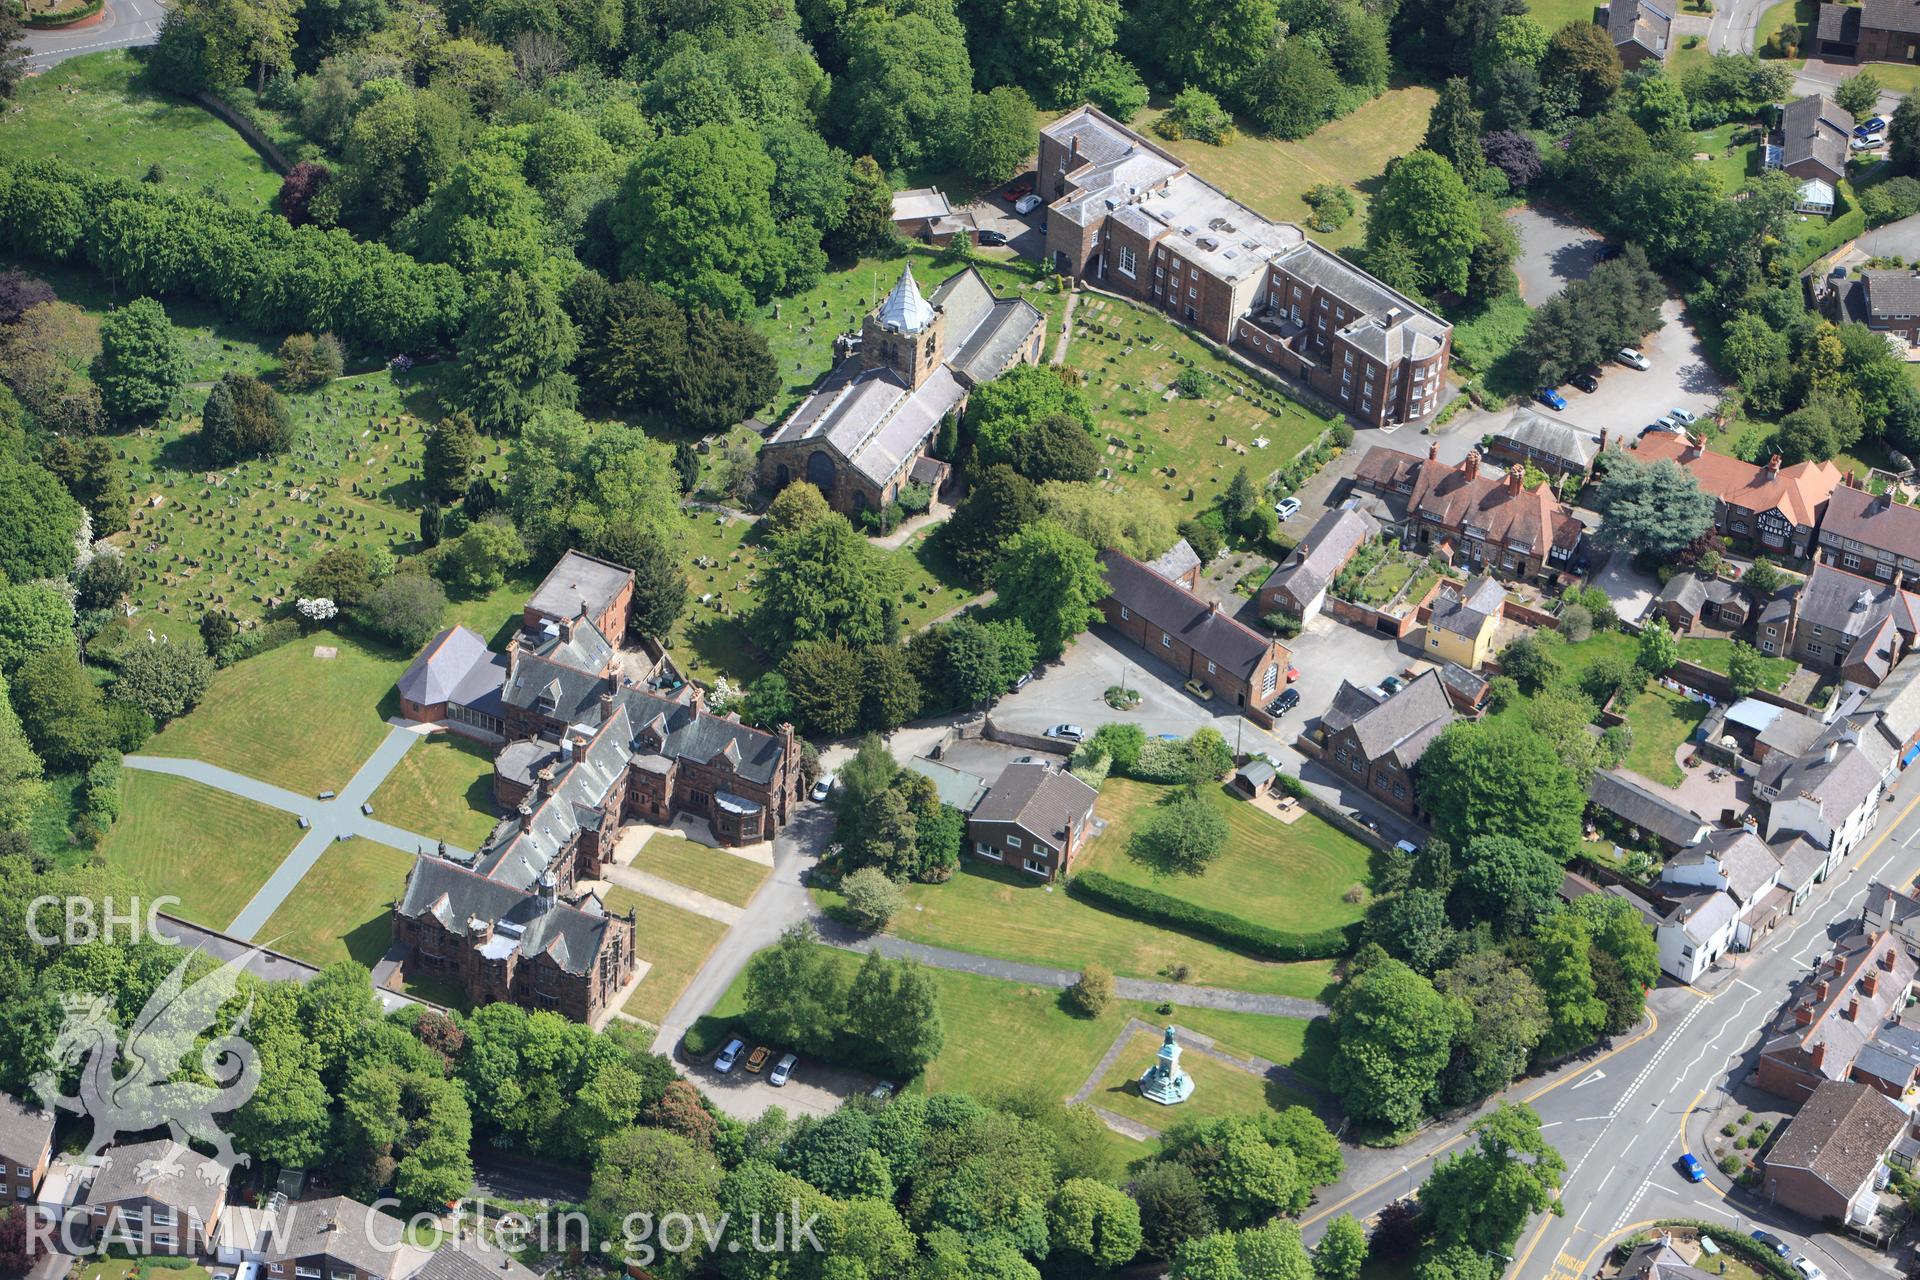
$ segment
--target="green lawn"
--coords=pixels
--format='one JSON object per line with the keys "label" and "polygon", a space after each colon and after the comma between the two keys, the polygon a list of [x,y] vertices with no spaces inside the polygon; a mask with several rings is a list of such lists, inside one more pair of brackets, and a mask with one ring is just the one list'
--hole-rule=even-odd
{"label": "green lawn", "polygon": [[1740,121],[1694,133],[1692,145],[1695,152],[1709,156],[1706,165],[1719,181],[1722,189],[1730,193],[1736,190],[1749,178],[1758,175],[1759,128],[1752,121]]}
{"label": "green lawn", "polygon": [[[344,635],[322,630],[218,672],[200,706],[145,744],[147,754],[202,759],[309,795],[343,786],[389,731],[383,717],[395,681],[405,670],[408,658]],[[315,651],[326,646],[337,651],[333,658],[318,657]]]}
{"label": "green lawn", "polygon": [[737,906],[745,906],[772,870],[766,865],[680,837],[655,834],[639,850],[631,865],[637,870],[650,873]]}
{"label": "green lawn", "polygon": [[636,914],[636,956],[650,963],[652,967],[623,1007],[625,1013],[657,1027],[727,930],[723,924],[617,886],[605,894],[608,912],[621,915],[631,910]]}
{"label": "green lawn", "polygon": [[[1680,658],[1723,674],[1728,674],[1733,641],[1729,639],[1706,637],[1686,637],[1679,641]],[[1798,665],[1789,658],[1760,655],[1760,687],[1776,693],[1796,671]]]}
{"label": "green lawn", "polygon": [[150,91],[138,83],[140,61],[126,49],[73,58],[21,83],[8,110],[7,128],[0,130],[0,154],[33,159],[54,158],[101,175],[143,180],[153,165],[161,168],[163,186],[195,193],[207,188],[245,208],[266,208],[276,198],[282,179],[233,129],[190,101]]}
{"label": "green lawn", "polygon": [[257,937],[265,945],[322,967],[348,958],[370,969],[384,956],[391,942],[391,907],[401,894],[415,854],[357,837],[331,845],[272,916]]}
{"label": "green lawn", "polygon": [[455,599],[451,602],[443,621],[446,626],[465,625],[487,639],[493,649],[502,653],[520,624],[523,607],[551,566],[543,563],[527,566],[519,572],[508,576],[500,587],[485,596]]}
{"label": "green lawn", "polygon": [[[1240,467],[1259,484],[1320,437],[1329,421],[1259,382],[1156,311],[1115,299],[1086,295],[1078,302],[1068,360],[1083,371],[1097,431],[1105,437],[1105,465],[1113,474],[1099,483],[1110,490],[1169,504],[1177,519],[1191,518],[1213,505]],[[1213,375],[1205,399],[1167,398],[1176,377],[1189,368]]]}
{"label": "green lawn", "polygon": [[1419,147],[1437,91],[1424,85],[1410,84],[1396,87],[1297,142],[1274,139],[1243,128],[1225,147],[1190,141],[1168,142],[1150,133],[1159,109],[1144,111],[1132,125],[1186,161],[1195,173],[1265,217],[1306,225],[1308,213],[1302,197],[1307,189],[1322,182],[1337,182],[1353,188],[1358,209],[1338,232],[1312,234],[1333,249],[1359,243],[1364,232],[1367,195],[1389,160]]}
{"label": "green lawn", "polygon": [[138,893],[148,899],[170,894],[180,901],[169,911],[194,922],[224,931],[299,840],[301,833],[293,816],[191,781],[128,769],[123,780],[123,812],[100,847],[106,865],[124,874]]}
{"label": "green lawn", "polygon": [[[1217,945],[1111,913],[1073,898],[1057,885],[1049,886],[1024,873],[964,857],[959,871],[946,885],[904,885],[906,905],[890,925],[891,932],[904,939],[1009,960],[1078,968],[1090,962],[1103,963],[1119,975],[1152,979],[1185,965],[1190,984],[1318,999],[1326,997],[1333,980],[1331,961],[1277,963],[1254,959]],[[815,890],[816,899],[829,909],[839,906],[838,895],[829,890]]]}
{"label": "green lawn", "polygon": [[[1186,1119],[1258,1114],[1263,1109],[1279,1110],[1292,1105],[1305,1105],[1310,1101],[1280,1083],[1190,1050],[1183,1052],[1180,1065],[1195,1082],[1192,1097],[1173,1108],[1145,1098],[1139,1091],[1139,1077],[1155,1059],[1163,1039],[1159,1031],[1137,1031],[1088,1099],[1092,1104],[1159,1130]],[[1235,1046],[1221,1045],[1222,1052],[1232,1053]]]}
{"label": "green lawn", "polygon": [[1127,850],[1128,841],[1158,802],[1168,797],[1174,788],[1110,777],[1104,785],[1096,812],[1110,824],[1082,853],[1080,866],[1278,929],[1308,932],[1344,925],[1360,918],[1366,902],[1345,902],[1347,891],[1368,881],[1368,849],[1310,813],[1288,826],[1218,784],[1202,791],[1226,821],[1229,836],[1220,856],[1199,876],[1162,874],[1136,860]]}
{"label": "green lawn", "polygon": [[409,831],[465,849],[477,849],[498,820],[493,803],[491,754],[483,747],[451,733],[434,734],[413,745],[373,795],[370,802],[381,819]]}
{"label": "green lawn", "polygon": [[49,788],[48,798],[34,815],[27,831],[35,854],[61,865],[69,865],[85,860],[89,853],[76,842],[71,825],[82,815],[75,801],[85,776],[82,772],[48,773],[45,778]]}
{"label": "green lawn", "polygon": [[1529,0],[1528,13],[1549,35],[1569,22],[1591,23],[1595,20],[1597,7],[1592,0]]}
{"label": "green lawn", "polygon": [[1626,768],[1667,786],[1677,786],[1683,779],[1682,769],[1673,758],[1679,747],[1690,738],[1709,710],[1706,703],[1688,699],[1661,686],[1651,685],[1622,711],[1632,732],[1632,744],[1623,762]]}
{"label": "green lawn", "polygon": [[176,1265],[183,1260],[168,1257],[161,1260],[158,1266],[149,1258],[122,1259],[92,1258],[83,1260],[68,1273],[76,1280],[210,1280],[210,1273],[198,1264]]}
{"label": "green lawn", "polygon": [[1802,56],[1794,60],[1796,66],[1804,60],[1804,55],[1812,46],[1813,25],[1817,16],[1817,4],[1812,0],[1778,0],[1764,10],[1755,29],[1755,45],[1763,56],[1773,56],[1769,48],[1776,32],[1789,21],[1797,22],[1802,28],[1799,46]]}

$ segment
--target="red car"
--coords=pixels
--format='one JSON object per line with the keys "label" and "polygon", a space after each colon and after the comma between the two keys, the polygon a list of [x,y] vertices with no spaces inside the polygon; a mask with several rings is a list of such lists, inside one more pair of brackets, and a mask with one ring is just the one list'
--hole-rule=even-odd
{"label": "red car", "polygon": [[1030,193],[1032,187],[1023,184],[1007,188],[1003,194],[1003,198],[1010,204],[1018,202],[1021,198]]}
{"label": "red car", "polygon": [[1286,678],[1289,683],[1297,681],[1300,676],[1300,672],[1297,666],[1290,666],[1286,672]]}

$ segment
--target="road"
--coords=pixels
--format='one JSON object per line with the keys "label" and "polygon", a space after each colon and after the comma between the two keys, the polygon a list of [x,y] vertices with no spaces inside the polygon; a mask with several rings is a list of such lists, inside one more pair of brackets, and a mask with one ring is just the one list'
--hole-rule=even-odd
{"label": "road", "polygon": [[97,19],[62,30],[28,30],[25,37],[28,71],[43,71],[70,57],[108,49],[146,46],[155,43],[167,8],[161,0],[109,0]]}
{"label": "road", "polygon": [[[1533,1105],[1569,1166],[1561,1197],[1564,1213],[1528,1224],[1509,1274],[1517,1280],[1578,1280],[1592,1275],[1613,1242],[1660,1219],[1684,1217],[1723,1223],[1730,1232],[1766,1225],[1838,1280],[1878,1280],[1893,1273],[1884,1259],[1742,1192],[1686,1183],[1675,1167],[1689,1122],[1697,1150],[1710,1111],[1750,1068],[1748,1057],[1793,985],[1859,911],[1870,879],[1906,884],[1920,868],[1920,783],[1909,776],[1883,811],[1880,830],[1868,844],[1756,953],[1706,991],[1664,984],[1648,1001],[1653,1026],[1621,1041],[1614,1049],[1545,1081],[1522,1082],[1504,1097]],[[1311,1242],[1334,1213],[1346,1212],[1364,1218],[1419,1186],[1434,1159],[1463,1145],[1462,1125],[1456,1123],[1393,1153],[1362,1153],[1358,1174],[1322,1195],[1305,1227]]]}

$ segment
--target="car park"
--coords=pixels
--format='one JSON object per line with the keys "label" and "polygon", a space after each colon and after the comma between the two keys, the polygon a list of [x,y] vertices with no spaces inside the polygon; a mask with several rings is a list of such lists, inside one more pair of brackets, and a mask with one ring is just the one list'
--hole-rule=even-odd
{"label": "car park", "polygon": [[835,774],[826,774],[819,778],[810,792],[810,799],[817,802],[826,800],[831,794],[835,784]]}
{"label": "car park", "polygon": [[1061,724],[1048,729],[1045,736],[1079,742],[1085,737],[1085,731],[1081,726],[1070,724]]}
{"label": "car park", "polygon": [[1696,1183],[1704,1182],[1706,1175],[1705,1168],[1696,1156],[1691,1153],[1683,1153],[1678,1162],[1678,1166],[1683,1175],[1689,1182]]}
{"label": "car park", "polygon": [[774,1087],[780,1087],[787,1084],[797,1063],[797,1055],[790,1052],[783,1055],[776,1063],[768,1078],[768,1083]]}
{"label": "car park", "polygon": [[745,1049],[745,1043],[737,1037],[729,1040],[714,1060],[713,1065],[715,1071],[720,1074],[730,1073],[738,1061],[740,1055]]}
{"label": "car park", "polygon": [[1648,371],[1651,367],[1651,363],[1643,353],[1633,347],[1623,347],[1618,351],[1616,358],[1619,363],[1640,371]]}
{"label": "car park", "polygon": [[1582,392],[1589,393],[1597,392],[1599,385],[1599,377],[1593,370],[1583,370],[1574,374],[1568,381]]}
{"label": "car park", "polygon": [[1301,504],[1298,499],[1293,497],[1286,497],[1279,500],[1275,506],[1275,511],[1279,521],[1284,522],[1299,512]]}
{"label": "car park", "polygon": [[1789,1255],[1790,1250],[1786,1243],[1779,1237],[1763,1229],[1756,1229],[1750,1233],[1752,1239],[1775,1252],[1779,1256],[1785,1257]]}
{"label": "car park", "polygon": [[991,229],[983,229],[978,232],[977,241],[981,246],[1003,246],[1007,244],[1007,236],[1002,232]]}
{"label": "car park", "polygon": [[1185,682],[1184,688],[1191,695],[1203,702],[1211,701],[1215,693],[1204,681],[1194,678]]}
{"label": "car park", "polygon": [[1551,387],[1543,387],[1536,391],[1536,399],[1550,408],[1557,410],[1566,410],[1567,402],[1564,396],[1557,390]]}
{"label": "car park", "polygon": [[771,1049],[764,1045],[756,1046],[745,1062],[745,1068],[749,1073],[758,1074],[764,1069],[771,1055]]}
{"label": "car park", "polygon": [[1040,199],[1037,195],[1029,194],[1020,198],[1014,205],[1015,212],[1022,215],[1029,214],[1041,205]]}

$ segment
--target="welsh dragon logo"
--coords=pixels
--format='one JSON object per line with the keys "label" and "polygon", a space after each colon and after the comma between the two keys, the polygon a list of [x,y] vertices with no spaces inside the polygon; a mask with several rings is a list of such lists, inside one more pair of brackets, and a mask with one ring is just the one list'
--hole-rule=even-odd
{"label": "welsh dragon logo", "polygon": [[[257,1050],[240,1036],[252,1007],[250,1000],[223,1030],[215,1031],[221,1008],[237,993],[239,977],[258,949],[237,957],[190,984],[185,977],[197,951],[186,955],[154,992],[124,1037],[114,1022],[109,1001],[96,994],[69,993],[62,998],[64,1021],[50,1053],[58,1068],[38,1074],[33,1086],[44,1106],[89,1118],[92,1131],[83,1159],[100,1166],[110,1161],[109,1148],[120,1135],[141,1134],[164,1127],[178,1144],[196,1142],[215,1150],[214,1157],[199,1164],[199,1177],[213,1183],[251,1158],[235,1151],[213,1116],[233,1112],[254,1096],[260,1073]],[[58,1077],[62,1070],[79,1066],[77,1095],[63,1096]],[[178,1169],[140,1169],[141,1177],[167,1176]]]}

